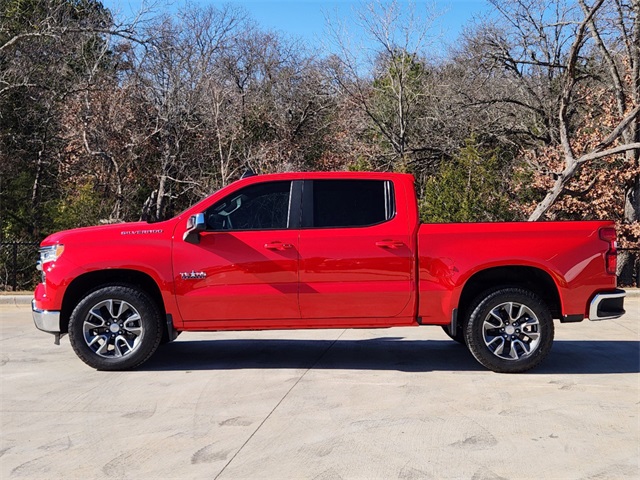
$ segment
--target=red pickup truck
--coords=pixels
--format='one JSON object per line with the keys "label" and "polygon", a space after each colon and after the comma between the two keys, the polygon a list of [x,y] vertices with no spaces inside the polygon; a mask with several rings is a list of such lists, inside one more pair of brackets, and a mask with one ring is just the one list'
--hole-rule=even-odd
{"label": "red pickup truck", "polygon": [[32,306],[36,327],[57,337],[68,333],[73,350],[87,364],[102,371],[134,368],[148,359],[162,342],[172,341],[182,331],[332,328],[364,328],[439,325],[455,340],[464,344],[481,364],[495,372],[521,372],[537,366],[550,351],[554,334],[553,318],[563,322],[612,319],[622,316],[625,292],[616,288],[616,233],[611,221],[525,223],[420,224],[413,177],[406,174],[341,172],[274,174],[244,178],[224,188],[170,220],[158,223],[139,222],[76,229],[52,234],[41,243],[39,264],[43,279],[36,289]]}

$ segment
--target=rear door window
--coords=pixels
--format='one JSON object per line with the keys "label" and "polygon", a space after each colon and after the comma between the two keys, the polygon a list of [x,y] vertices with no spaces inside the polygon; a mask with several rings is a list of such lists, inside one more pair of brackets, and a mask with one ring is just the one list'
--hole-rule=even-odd
{"label": "rear door window", "polygon": [[[379,224],[389,220],[395,215],[395,208],[392,182],[381,180],[314,180],[305,184],[304,192],[303,221],[303,227],[324,228],[357,227],[364,227]],[[312,191],[312,195],[308,195],[309,187]]]}

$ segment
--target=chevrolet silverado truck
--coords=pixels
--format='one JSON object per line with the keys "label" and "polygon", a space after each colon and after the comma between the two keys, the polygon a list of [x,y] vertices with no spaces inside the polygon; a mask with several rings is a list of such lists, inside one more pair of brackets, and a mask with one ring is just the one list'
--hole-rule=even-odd
{"label": "chevrolet silverado truck", "polygon": [[254,175],[227,186],[172,219],[158,223],[137,222],[75,229],[52,234],[41,243],[39,266],[43,280],[35,290],[32,308],[36,327],[57,337],[67,334],[76,355],[88,365],[99,370],[133,369],[149,359],[161,343],[174,340],[180,332],[190,331],[441,326],[451,338],[465,345],[481,364],[495,372],[522,372],[537,366],[550,352],[554,335],[554,319],[564,323],[617,318],[624,314],[624,291],[616,288],[616,232],[611,221],[520,223],[420,224],[413,176],[406,174],[347,172]]}

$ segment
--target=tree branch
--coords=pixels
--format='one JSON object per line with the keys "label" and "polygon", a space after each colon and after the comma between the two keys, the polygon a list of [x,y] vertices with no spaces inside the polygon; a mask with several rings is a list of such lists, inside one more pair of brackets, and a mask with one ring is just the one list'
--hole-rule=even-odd
{"label": "tree branch", "polygon": [[45,32],[35,32],[31,33],[25,33],[16,35],[2,45],[0,47],[0,52],[21,40],[25,38],[36,37],[44,37],[57,38],[57,36],[51,33]]}
{"label": "tree branch", "polygon": [[609,135],[609,136],[597,145],[595,150],[598,151],[611,145],[622,133],[638,116],[640,112],[640,105],[638,105],[627,115]]}
{"label": "tree branch", "polygon": [[605,150],[601,151],[593,151],[580,157],[576,161],[577,164],[580,164],[607,156],[625,152],[627,151],[639,149],[640,151],[640,141],[635,143],[625,144],[620,146]]}

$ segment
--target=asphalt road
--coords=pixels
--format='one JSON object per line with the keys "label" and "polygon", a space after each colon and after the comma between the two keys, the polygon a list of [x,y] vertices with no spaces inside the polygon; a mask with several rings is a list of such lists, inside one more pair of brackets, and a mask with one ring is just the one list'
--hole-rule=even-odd
{"label": "asphalt road", "polygon": [[0,478],[55,479],[352,479],[438,479],[442,478],[491,479],[636,479],[640,477],[640,353],[639,344],[640,296],[627,299],[628,312],[621,320],[558,325],[552,354],[540,368],[526,374],[502,375],[483,370],[463,347],[447,339],[439,328],[430,327],[378,330],[350,330],[246,332],[186,334],[162,349],[138,371],[110,373],[94,371],[77,360],[65,337],[60,347],[54,346],[52,336],[36,331],[27,306],[0,305]]}

